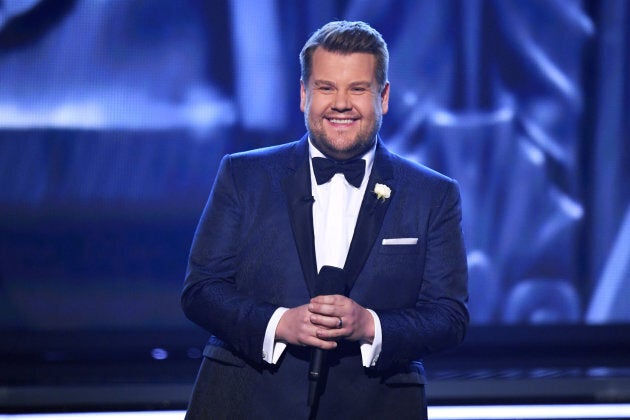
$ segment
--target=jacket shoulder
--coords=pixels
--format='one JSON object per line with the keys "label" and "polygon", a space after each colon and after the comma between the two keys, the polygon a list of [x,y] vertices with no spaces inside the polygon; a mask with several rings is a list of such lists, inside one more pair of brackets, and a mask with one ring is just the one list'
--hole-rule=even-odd
{"label": "jacket shoulder", "polygon": [[280,160],[291,157],[299,147],[301,141],[294,141],[292,142],[245,151],[230,154],[225,157],[229,158],[232,162],[252,163],[256,161],[275,160]]}
{"label": "jacket shoulder", "polygon": [[392,153],[392,159],[400,177],[409,181],[428,182],[432,184],[440,185],[457,184],[456,180],[429,167],[396,154]]}
{"label": "jacket shoulder", "polygon": [[308,156],[307,152],[301,153],[303,143],[299,141],[292,142],[225,155],[220,163],[219,174],[227,174],[229,173],[235,185],[239,185],[243,188],[248,188],[252,185],[258,186],[275,184],[286,175],[295,164]]}

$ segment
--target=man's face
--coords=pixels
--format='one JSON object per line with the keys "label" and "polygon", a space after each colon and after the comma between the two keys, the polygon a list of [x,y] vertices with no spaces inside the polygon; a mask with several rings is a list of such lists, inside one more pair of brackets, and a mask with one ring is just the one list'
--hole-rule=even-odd
{"label": "man's face", "polygon": [[312,142],[322,153],[336,160],[346,160],[362,155],[374,144],[376,134],[380,128],[383,114],[388,112],[389,83],[380,92],[375,76],[376,59],[372,54],[362,53],[341,54],[327,51],[318,46],[312,57],[312,70],[309,80],[301,82],[301,101],[300,108],[305,114],[305,121]]}

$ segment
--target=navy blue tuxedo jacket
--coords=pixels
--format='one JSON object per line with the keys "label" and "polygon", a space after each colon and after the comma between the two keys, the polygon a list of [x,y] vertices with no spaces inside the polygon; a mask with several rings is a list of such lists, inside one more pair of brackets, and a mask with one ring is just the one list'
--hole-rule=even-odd
{"label": "navy blue tuxedo jacket", "polygon": [[[265,330],[272,313],[279,307],[294,307],[307,303],[312,295],[317,274],[314,247],[308,142],[306,136],[297,142],[227,156],[223,158],[213,188],[194,237],[182,298],[183,311],[191,320],[211,333],[191,402],[191,410],[201,417],[210,412],[214,418],[306,418],[308,349],[289,345],[277,366],[263,362],[262,347]],[[321,418],[336,418],[346,411],[356,414],[364,411],[369,418],[378,418],[379,408],[390,404],[403,407],[404,392],[392,392],[425,383],[421,359],[429,354],[458,345],[463,339],[468,322],[466,257],[462,234],[459,190],[455,181],[389,152],[379,139],[369,183],[362,203],[345,267],[351,287],[349,297],[378,314],[382,327],[383,347],[375,367],[362,368],[358,343],[343,342],[329,354],[330,368],[319,410]],[[419,238],[416,245],[383,245],[383,238]],[[376,183],[386,184],[391,190],[391,197],[380,201],[373,192]]]}

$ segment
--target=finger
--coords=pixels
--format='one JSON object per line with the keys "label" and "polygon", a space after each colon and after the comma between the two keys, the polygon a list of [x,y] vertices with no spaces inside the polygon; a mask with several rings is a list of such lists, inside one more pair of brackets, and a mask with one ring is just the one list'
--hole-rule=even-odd
{"label": "finger", "polygon": [[324,350],[331,350],[337,347],[338,345],[337,341],[331,340],[319,340],[310,347],[315,347],[320,348]]}
{"label": "finger", "polygon": [[316,335],[307,337],[302,341],[302,345],[305,346],[316,347],[324,349],[331,349],[336,347],[336,343],[334,339],[326,338],[325,335],[321,335],[317,333],[314,334]]}
{"label": "finger", "polygon": [[320,295],[311,299],[312,304],[313,303],[322,304],[328,304],[332,305],[337,304],[341,304],[341,302],[345,297],[341,295]]}
{"label": "finger", "polygon": [[331,316],[335,316],[335,312],[337,308],[335,305],[324,303],[310,303],[308,307],[309,311],[313,314],[316,314],[329,317]]}
{"label": "finger", "polygon": [[332,312],[334,309],[334,305],[327,303],[316,302],[312,302],[308,304],[308,308],[309,312],[328,316],[332,314]]}
{"label": "finger", "polygon": [[321,327],[324,327],[328,329],[339,329],[343,323],[338,316],[328,316],[313,314],[315,315],[311,315],[310,322],[314,325]]}
{"label": "finger", "polygon": [[317,329],[317,337],[322,340],[327,341],[338,341],[346,337],[349,334],[343,329],[334,328],[332,329]]}

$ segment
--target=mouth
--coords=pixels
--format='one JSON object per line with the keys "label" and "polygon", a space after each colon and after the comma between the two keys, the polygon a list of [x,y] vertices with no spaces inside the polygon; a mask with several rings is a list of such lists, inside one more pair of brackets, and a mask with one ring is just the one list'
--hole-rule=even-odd
{"label": "mouth", "polygon": [[333,125],[338,126],[347,126],[353,124],[353,123],[358,120],[354,118],[331,118],[327,117],[326,119]]}

